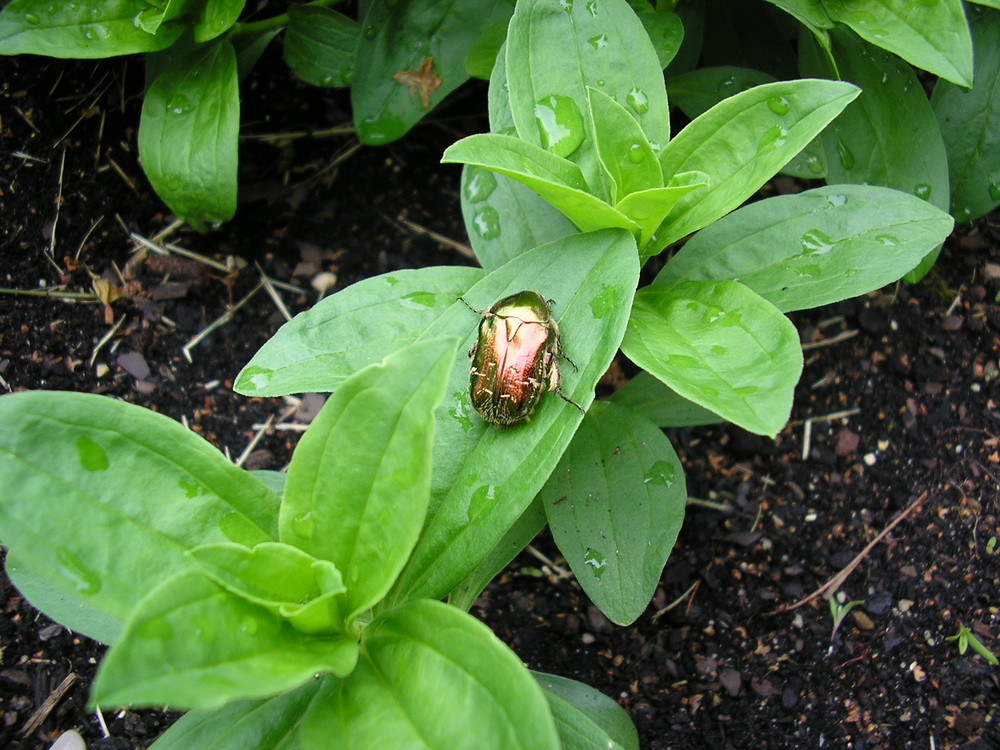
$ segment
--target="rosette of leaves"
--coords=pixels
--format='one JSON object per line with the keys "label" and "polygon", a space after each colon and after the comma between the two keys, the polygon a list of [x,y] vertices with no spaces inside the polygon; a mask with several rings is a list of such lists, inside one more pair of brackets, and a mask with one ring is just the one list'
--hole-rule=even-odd
{"label": "rosette of leaves", "polygon": [[63,58],[100,58],[146,52],[147,86],[137,139],[142,167],[154,190],[176,215],[201,231],[232,218],[237,207],[237,176],[240,111],[239,85],[274,38],[283,31],[283,52],[289,68],[306,83],[326,87],[349,87],[357,137],[365,144],[387,143],[402,136],[445,96],[467,80],[481,58],[492,59],[512,9],[507,0],[470,0],[460,3],[442,3],[431,0],[374,0],[363,4],[357,19],[332,9],[338,0],[292,3],[282,15],[239,21],[246,0],[80,0],[68,3],[43,0],[12,0],[0,12],[0,54],[37,54]]}
{"label": "rosette of leaves", "polygon": [[609,699],[574,681],[533,673],[483,625],[458,608],[420,596],[386,596],[397,587],[428,518],[438,406],[457,363],[457,338],[436,336],[408,345],[344,378],[298,444],[287,473],[242,471],[199,437],[169,418],[101,396],[30,391],[0,398],[0,412],[8,425],[0,439],[0,475],[6,489],[0,504],[0,526],[11,578],[33,604],[70,628],[111,645],[97,673],[91,700],[100,706],[161,705],[190,710],[153,745],[157,748],[296,748],[420,746],[430,748],[636,748],[635,731],[624,711]]}

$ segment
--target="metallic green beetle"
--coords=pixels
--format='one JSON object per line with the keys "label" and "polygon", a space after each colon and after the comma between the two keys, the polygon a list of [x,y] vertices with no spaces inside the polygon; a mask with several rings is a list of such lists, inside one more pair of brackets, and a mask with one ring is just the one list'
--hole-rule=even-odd
{"label": "metallic green beetle", "polygon": [[469,352],[472,363],[470,371],[470,398],[473,406],[486,422],[499,426],[510,426],[529,419],[545,391],[552,391],[582,411],[580,406],[561,393],[558,360],[561,353],[559,330],[546,300],[536,292],[526,290],[500,300],[487,310],[477,310],[462,299],[469,308],[481,316],[478,339]]}

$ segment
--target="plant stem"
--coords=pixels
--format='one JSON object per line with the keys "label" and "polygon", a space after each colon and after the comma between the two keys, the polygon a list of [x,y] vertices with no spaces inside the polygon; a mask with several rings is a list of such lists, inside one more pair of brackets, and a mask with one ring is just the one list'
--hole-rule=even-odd
{"label": "plant stem", "polygon": [[[246,23],[237,23],[230,32],[231,36],[261,33],[287,26],[290,20],[289,13],[283,14],[259,21]],[[314,0],[304,5],[315,7],[325,7],[332,6],[342,0]]]}

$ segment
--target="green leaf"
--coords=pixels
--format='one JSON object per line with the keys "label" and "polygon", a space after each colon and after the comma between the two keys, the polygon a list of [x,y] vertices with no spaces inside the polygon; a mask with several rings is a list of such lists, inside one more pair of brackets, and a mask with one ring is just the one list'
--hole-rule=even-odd
{"label": "green leaf", "polygon": [[668,80],[667,84],[671,104],[677,106],[688,118],[693,119],[701,115],[726,98],[763,84],[775,82],[775,78],[769,74],[752,69],[733,66],[714,66],[701,68],[683,73]]}
{"label": "green leaf", "polygon": [[687,497],[682,465],[662,430],[640,414],[605,401],[592,405],[564,455],[540,494],[554,539],[587,595],[609,619],[620,625],[629,625],[642,614],[655,592],[662,571],[682,525]]}
{"label": "green leaf", "polygon": [[[396,2],[378,0],[371,3],[362,23],[363,29],[351,91],[351,100],[358,137],[364,143],[374,145],[398,139],[445,97],[468,79],[463,62],[483,29],[510,16],[512,10],[506,0],[400,0]],[[426,107],[421,97],[417,76],[428,86]],[[424,64],[433,67],[422,74],[421,68]],[[406,76],[401,83],[395,76]],[[414,81],[413,89],[406,81]]]}
{"label": "green leaf", "polygon": [[685,172],[674,175],[668,186],[648,189],[630,194],[615,206],[616,210],[635,222],[640,228],[639,246],[643,251],[651,244],[657,243],[654,233],[679,200],[698,189],[709,185],[709,177],[701,172]]}
{"label": "green leaf", "polygon": [[210,748],[214,750],[300,750],[299,732],[303,716],[316,709],[315,698],[323,682],[319,680],[310,680],[298,688],[264,700],[232,702],[214,711],[191,711],[180,717],[150,746],[150,750],[191,750],[195,748]]}
{"label": "green leaf", "polygon": [[464,163],[489,169],[516,180],[527,186],[566,215],[583,232],[614,227],[638,232],[637,225],[603,200],[591,194],[580,170],[574,163],[517,137],[492,134],[477,134],[463,139],[451,145],[442,156],[442,163]]}
{"label": "green leaf", "polygon": [[[211,445],[175,421],[150,411],[100,396],[53,392],[24,392],[0,398],[0,420],[6,427],[0,433],[0,482],[7,488],[0,502],[0,540],[27,575],[79,603],[79,620],[71,612],[60,613],[59,621],[73,629],[90,634],[87,623],[95,611],[122,623],[139,599],[166,575],[193,567],[184,552],[200,544],[230,540],[249,545],[277,537],[278,497],[242,470],[232,465]],[[106,641],[111,631],[104,628],[94,636]]]}
{"label": "green leaf", "polygon": [[439,750],[558,750],[561,746],[542,690],[516,656],[481,623],[450,605],[423,599],[389,611],[364,629],[362,654],[355,670],[343,680],[327,680],[302,726],[302,740],[305,747],[420,748]]}
{"label": "green leaf", "polygon": [[[948,207],[949,184],[947,155],[938,123],[921,85],[911,68],[894,55],[865,43],[846,30],[834,30],[835,53],[842,77],[862,87],[863,92],[821,135],[826,153],[830,155],[827,180],[832,183],[843,182],[889,187],[915,194],[946,211]],[[812,65],[818,72],[820,63],[810,61],[808,52],[803,57],[804,66]],[[937,254],[934,246],[925,251],[933,254],[928,265]]]}
{"label": "green leaf", "polygon": [[563,750],[592,750],[599,747],[611,750],[639,750],[637,731],[627,712],[615,701],[592,687],[578,681],[542,672],[531,672],[535,678],[544,689],[559,732]]}
{"label": "green leaf", "polygon": [[614,392],[609,399],[612,403],[627,407],[644,416],[659,427],[675,427],[714,424],[724,421],[721,417],[684,398],[648,373],[640,372],[625,385]]}
{"label": "green leaf", "polygon": [[509,16],[495,21],[484,29],[470,48],[464,63],[465,71],[472,77],[484,80],[489,80],[496,63],[498,54],[503,47],[506,38]]}
{"label": "green leaf", "polygon": [[343,613],[339,605],[343,598],[336,596],[346,591],[339,572],[332,562],[317,559],[297,548],[282,543],[266,542],[250,548],[232,543],[204,545],[189,551],[188,555],[198,566],[204,575],[236,596],[264,607],[273,613],[288,620],[296,629],[309,634],[342,632],[344,628]]}
{"label": "green leaf", "polygon": [[94,681],[92,701],[106,707],[125,705],[167,705],[180,709],[207,709],[220,707],[231,701],[272,696],[301,685],[316,674],[330,672],[343,677],[353,669],[359,652],[356,639],[345,636],[322,638],[306,637],[279,617],[224,590],[195,570],[171,576],[140,601],[127,622],[121,639],[108,651]]}
{"label": "green leaf", "polygon": [[661,68],[666,68],[677,54],[683,42],[685,30],[680,17],[674,12],[664,7],[653,8],[646,0],[629,0],[630,5],[641,21],[654,47]]}
{"label": "green leaf", "polygon": [[483,270],[467,267],[433,267],[419,270],[403,270],[363,280],[327,298],[284,325],[254,356],[237,377],[234,390],[246,396],[278,396],[296,393],[333,391],[345,378],[411,343],[446,311],[453,307],[459,296],[484,276]]}
{"label": "green leaf", "polygon": [[[462,360],[453,368],[443,409],[437,412],[431,506],[421,539],[390,596],[394,602],[418,597],[441,598],[457,587],[481,563],[530,504],[559,459],[582,417],[577,409],[551,394],[544,397],[528,423],[501,430],[481,420],[470,407],[468,363]],[[595,385],[608,366],[621,340],[638,277],[638,257],[633,237],[617,229],[568,237],[520,255],[487,276],[464,294],[469,303],[480,310],[528,285],[553,302],[564,354],[576,362],[579,369],[561,365],[561,386],[566,396],[585,408],[593,401]],[[461,301],[423,334],[427,337],[461,334],[468,348],[476,338],[479,320]]]}
{"label": "green leaf", "polygon": [[773,5],[783,10],[797,20],[810,32],[827,55],[831,55],[831,43],[828,31],[836,25],[824,8],[822,0],[767,0]]}
{"label": "green leaf", "polygon": [[970,92],[946,81],[939,81],[934,88],[931,103],[939,123],[948,157],[951,191],[950,203],[952,213],[960,223],[987,214],[1000,203],[1000,46],[995,41],[1000,38],[1000,11],[983,11],[972,15],[972,26],[975,54],[975,83]]}
{"label": "green leaf", "polygon": [[356,53],[361,37],[361,25],[356,21],[328,8],[298,4],[289,7],[289,21],[284,40],[284,58],[287,65],[305,82],[315,86],[336,87],[350,86],[353,76]]}
{"label": "green leaf", "polygon": [[193,34],[196,42],[203,43],[214,39],[224,32],[230,29],[237,21],[244,7],[246,0],[205,0],[199,17],[193,28]]}
{"label": "green leaf", "polygon": [[0,12],[0,55],[33,54],[61,58],[101,58],[166,49],[179,38],[183,31],[182,27],[165,28],[155,35],[146,32],[133,21],[138,14],[150,6],[142,0],[101,0],[100,4],[79,2],[74,3],[45,0],[12,0]]}
{"label": "green leaf", "polygon": [[216,224],[232,217],[236,209],[239,114],[238,75],[235,52],[229,41],[220,41],[194,50],[173,60],[157,77],[147,92],[143,103],[138,142],[144,170],[156,192],[178,217],[203,231],[206,224]]}
{"label": "green leaf", "polygon": [[105,644],[112,644],[120,638],[123,621],[97,609],[82,605],[77,596],[67,594],[61,590],[40,570],[21,563],[15,551],[8,550],[3,565],[4,570],[18,591],[37,609],[56,622],[64,623],[74,631]]}
{"label": "green leaf", "polygon": [[173,22],[180,22],[183,17],[192,13],[191,0],[167,0],[162,7],[150,6],[134,17],[133,22],[149,34],[156,34],[163,24]]}
{"label": "green leaf", "polygon": [[359,372],[341,383],[299,442],[290,464],[280,516],[280,538],[317,557],[332,561],[348,581],[346,618],[350,619],[377,603],[387,592],[409,556],[424,521],[430,489],[434,427],[432,413],[442,397],[447,377],[456,362],[456,338],[422,340]]}
{"label": "green leaf", "polygon": [[624,0],[605,0],[600,3],[558,3],[545,0],[523,0],[517,4],[509,29],[506,50],[506,70],[512,116],[520,139],[572,160],[579,166],[591,193],[603,199],[610,197],[601,177],[595,145],[589,138],[592,131],[586,92],[587,86],[598,88],[632,111],[649,141],[661,147],[669,138],[669,114],[661,67],[655,50],[643,26]]}
{"label": "green leaf", "polygon": [[792,195],[776,196],[747,205],[700,231],[664,266],[654,283],[660,285],[678,285],[690,280],[737,280],[785,312],[819,306],[861,295],[897,280],[947,237],[954,223],[949,215],[913,195],[886,188],[858,185],[833,185]]}
{"label": "green leaf", "polygon": [[806,145],[860,92],[848,83],[817,80],[798,80],[762,85],[727,98],[689,124],[659,154],[665,178],[684,171],[701,171],[709,175],[710,187],[682,198],[657,233],[657,246],[663,247],[709,224],[737,207]]}
{"label": "green leaf", "polygon": [[616,204],[630,194],[652,188],[663,187],[663,176],[654,151],[635,118],[621,105],[600,90],[587,86],[587,94],[592,126],[592,137],[596,146],[599,162],[610,179],[612,191],[612,203]]}
{"label": "green leaf", "polygon": [[476,600],[487,586],[537,535],[546,524],[545,510],[540,500],[537,496],[534,500],[479,565],[449,596],[448,603],[468,612]]}
{"label": "green leaf", "polygon": [[534,247],[578,232],[577,228],[557,209],[528,188],[512,179],[478,166],[467,165],[463,168],[461,187],[461,205],[466,231],[478,260],[486,270],[493,270],[514,257]]}
{"label": "green leaf", "polygon": [[915,3],[910,0],[875,0],[863,3],[846,3],[841,0],[822,0],[822,4],[832,20],[847,25],[866,41],[899,55],[914,65],[966,88],[971,87],[973,80],[972,43],[961,0],[943,0]]}
{"label": "green leaf", "polygon": [[777,308],[740,283],[729,281],[689,281],[676,286],[652,286],[642,289],[636,296],[622,349],[626,356],[684,397],[753,433],[775,436],[788,420],[795,385],[802,370],[802,356],[796,329]]}
{"label": "green leaf", "polygon": [[257,63],[271,41],[281,32],[280,28],[252,34],[242,34],[231,37],[237,59],[238,78],[241,83]]}

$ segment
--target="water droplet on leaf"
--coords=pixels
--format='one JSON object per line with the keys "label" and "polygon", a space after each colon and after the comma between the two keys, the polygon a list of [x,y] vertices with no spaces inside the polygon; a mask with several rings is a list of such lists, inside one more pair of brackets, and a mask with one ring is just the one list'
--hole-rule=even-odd
{"label": "water droplet on leaf", "polygon": [[80,463],[84,470],[90,472],[105,471],[109,466],[109,461],[107,456],[103,449],[93,440],[86,436],[79,436],[75,442],[75,445]]}
{"label": "water droplet on leaf", "polygon": [[63,548],[58,548],[56,554],[59,573],[70,581],[78,593],[86,595],[96,595],[101,589],[101,581],[98,575],[84,566],[74,554]]}
{"label": "water droplet on leaf", "polygon": [[603,33],[599,35],[591,37],[588,40],[589,44],[595,49],[602,49],[608,46],[609,42],[607,35]]}
{"label": "water droplet on leaf", "polygon": [[643,149],[641,144],[635,143],[630,146],[627,152],[628,158],[630,162],[637,164],[641,163],[645,157],[645,150]]}
{"label": "water droplet on leaf", "polygon": [[783,96],[777,96],[767,99],[767,105],[770,110],[779,116],[787,114],[790,108],[790,104],[787,98]]}
{"label": "water droplet on leaf", "polygon": [[484,239],[495,239],[501,235],[500,218],[498,212],[491,206],[485,204],[476,213],[473,217],[472,223],[477,233]]}
{"label": "water droplet on leaf", "polygon": [[493,172],[482,168],[469,166],[468,171],[469,177],[464,186],[465,198],[472,203],[478,203],[487,199],[496,187],[497,182]]}
{"label": "water droplet on leaf", "polygon": [[632,88],[626,96],[626,102],[636,113],[641,115],[646,113],[649,109],[648,99],[645,93],[638,88]]}
{"label": "water droplet on leaf", "polygon": [[534,112],[543,147],[559,156],[566,158],[576,151],[585,137],[584,121],[579,109],[573,100],[565,96],[551,95],[540,100],[535,104]]}
{"label": "water droplet on leaf", "polygon": [[801,238],[801,246],[803,249],[803,255],[808,256],[828,253],[833,247],[835,243],[831,238],[818,229],[812,229],[803,234]]}
{"label": "water droplet on leaf", "polygon": [[855,163],[855,158],[852,151],[849,148],[842,140],[838,139],[836,146],[839,160],[844,169],[852,169]]}
{"label": "water droplet on leaf", "polygon": [[925,200],[930,200],[932,193],[932,187],[928,184],[922,183],[916,185],[914,188],[914,194],[918,197]]}

